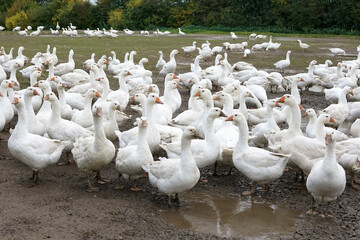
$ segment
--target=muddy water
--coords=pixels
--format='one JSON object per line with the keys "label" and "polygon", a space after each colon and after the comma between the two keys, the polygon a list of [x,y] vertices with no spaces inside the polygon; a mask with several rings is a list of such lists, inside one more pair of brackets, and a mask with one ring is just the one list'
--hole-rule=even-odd
{"label": "muddy water", "polygon": [[293,232],[293,228],[295,224],[302,216],[300,211],[295,211],[281,206],[277,204],[255,201],[250,198],[246,200],[241,197],[225,197],[208,194],[181,195],[181,206],[177,209],[171,208],[162,210],[161,215],[165,218],[168,223],[173,225],[178,228],[188,229],[193,231],[209,233],[215,234],[222,237],[240,236],[248,238],[260,239],[277,238]]}

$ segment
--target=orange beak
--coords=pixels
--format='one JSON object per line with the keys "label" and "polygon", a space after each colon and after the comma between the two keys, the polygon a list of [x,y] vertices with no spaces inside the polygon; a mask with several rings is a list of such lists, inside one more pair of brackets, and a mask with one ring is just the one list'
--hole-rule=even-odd
{"label": "orange beak", "polygon": [[300,109],[301,110],[305,110],[299,103],[298,105]]}
{"label": "orange beak", "polygon": [[37,68],[38,71],[42,71],[42,69],[41,68]]}
{"label": "orange beak", "polygon": [[38,82],[34,84],[33,87],[39,87],[39,86]]}
{"label": "orange beak", "polygon": [[127,75],[132,75],[131,72],[130,73],[128,70]]}
{"label": "orange beak", "polygon": [[44,95],[46,96],[42,99],[45,100],[49,100],[49,98],[50,100],[49,95]]}
{"label": "orange beak", "polygon": [[68,86],[64,83],[62,83],[61,86],[65,88]]}
{"label": "orange beak", "polygon": [[20,103],[19,102],[19,98],[17,97],[15,97],[12,102],[14,104]]}
{"label": "orange beak", "polygon": [[99,98],[101,98],[101,96],[99,92],[96,92],[95,96]]}
{"label": "orange beak", "polygon": [[38,91],[35,89],[33,91],[33,95],[39,95]]}
{"label": "orange beak", "polygon": [[220,97],[219,96],[215,96],[214,95],[213,100],[218,100],[216,101],[220,100]]}
{"label": "orange beak", "polygon": [[305,82],[303,78],[300,78],[300,81]]}
{"label": "orange beak", "polygon": [[225,121],[233,121],[233,115],[232,115],[228,117]]}
{"label": "orange beak", "polygon": [[156,103],[163,104],[163,103],[158,96],[156,99]]}
{"label": "orange beak", "polygon": [[332,123],[336,124],[336,121],[331,117],[330,116],[329,122],[334,122]]}
{"label": "orange beak", "polygon": [[174,73],[173,78],[174,79],[179,79]]}
{"label": "orange beak", "polygon": [[133,96],[129,98],[129,100],[133,100],[134,101],[135,100],[135,96]]}
{"label": "orange beak", "polygon": [[304,117],[308,116],[308,113],[306,111],[303,116]]}
{"label": "orange beak", "polygon": [[285,103],[285,96],[283,96],[275,103]]}
{"label": "orange beak", "polygon": [[199,91],[195,94],[194,95],[193,97],[200,97],[200,91]]}
{"label": "orange beak", "polygon": [[8,87],[13,88],[13,86],[10,82],[8,85]]}
{"label": "orange beak", "polygon": [[225,114],[224,113],[224,112],[221,111],[219,116],[222,117],[229,117]]}
{"label": "orange beak", "polygon": [[54,81],[55,81],[55,77],[53,77],[49,80]]}

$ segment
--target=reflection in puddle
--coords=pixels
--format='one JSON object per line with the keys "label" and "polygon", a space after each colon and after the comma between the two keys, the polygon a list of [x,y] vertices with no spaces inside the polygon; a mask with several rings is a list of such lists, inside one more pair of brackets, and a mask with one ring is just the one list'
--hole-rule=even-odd
{"label": "reflection in puddle", "polygon": [[161,215],[165,218],[168,223],[173,225],[178,228],[182,228],[200,232],[215,234],[222,237],[241,236],[249,238],[261,238],[265,239],[271,237],[278,237],[282,236],[286,233],[290,233],[297,220],[300,218],[301,212],[285,208],[278,205],[241,199],[229,197],[225,198],[219,196],[207,194],[193,194],[191,195],[182,195],[181,202],[183,203],[179,209],[167,209],[162,211]]}

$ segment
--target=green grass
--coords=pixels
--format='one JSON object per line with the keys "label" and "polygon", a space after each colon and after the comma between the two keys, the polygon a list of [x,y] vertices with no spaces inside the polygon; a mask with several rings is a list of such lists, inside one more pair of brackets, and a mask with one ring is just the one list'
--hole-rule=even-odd
{"label": "green grass", "polygon": [[[158,51],[162,50],[167,61],[169,60],[169,53],[174,49],[178,49],[180,53],[176,57],[178,64],[177,74],[190,71],[190,65],[193,61],[195,54],[192,57],[184,56],[181,47],[189,45],[195,40],[199,46],[207,40],[211,41],[211,47],[219,45],[226,41],[233,42],[230,38],[230,34],[222,35],[214,35],[194,34],[182,36],[174,35],[167,37],[126,36],[122,35],[114,39],[106,37],[101,38],[77,37],[49,36],[41,35],[37,37],[22,37],[13,32],[0,32],[0,45],[5,47],[7,53],[11,47],[15,47],[14,56],[17,56],[17,49],[20,45],[25,47],[24,54],[31,58],[38,52],[45,52],[48,44],[52,47],[56,46],[59,62],[63,62],[67,61],[69,49],[73,49],[75,53],[74,57],[76,64],[76,68],[81,68],[83,61],[90,58],[91,53],[95,52],[97,60],[104,54],[110,57],[110,51],[115,51],[122,63],[124,54],[129,51],[136,50],[138,54],[135,58],[136,63],[145,56],[149,59],[149,64],[145,67],[152,71],[154,80],[161,80],[158,76],[158,71],[154,68],[158,59]],[[228,52],[228,60],[232,64],[238,61],[246,61],[251,63],[259,69],[264,69],[270,72],[275,70],[273,64],[277,61],[285,58],[287,49],[292,51],[290,68],[296,72],[305,72],[308,65],[311,60],[316,59],[319,63],[323,63],[327,59],[333,60],[334,65],[345,58],[334,57],[327,48],[334,47],[339,47],[344,49],[348,53],[356,54],[356,46],[359,45],[359,40],[351,37],[347,38],[314,38],[314,35],[302,35],[300,36],[273,34],[273,42],[278,42],[283,43],[277,52],[269,52],[265,51],[252,53],[249,58],[244,59],[241,53]],[[240,38],[237,42],[247,41],[250,47],[257,43],[261,43],[266,40],[248,40],[248,34],[243,35],[237,34]],[[300,49],[296,40],[298,37],[312,46],[304,52]],[[21,73],[16,74],[23,88],[28,85],[28,81],[21,78]],[[213,63],[214,56],[211,60],[200,64],[204,68]],[[118,82],[114,79],[109,77],[112,87],[116,87]],[[291,74],[290,70],[286,70],[284,75]]]}

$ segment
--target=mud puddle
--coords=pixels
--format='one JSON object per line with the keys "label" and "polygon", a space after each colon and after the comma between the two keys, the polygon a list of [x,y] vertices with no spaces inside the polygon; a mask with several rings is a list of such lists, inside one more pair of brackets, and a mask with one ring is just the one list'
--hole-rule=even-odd
{"label": "mud puddle", "polygon": [[238,237],[240,236],[248,238],[261,239],[278,238],[292,232],[296,222],[302,218],[301,211],[297,211],[275,204],[264,202],[257,200],[245,199],[241,197],[225,197],[209,194],[190,194],[181,196],[181,205],[178,209],[172,208],[162,210],[161,215],[168,223],[173,225],[177,228],[188,229],[192,231],[215,234],[222,237]]}

